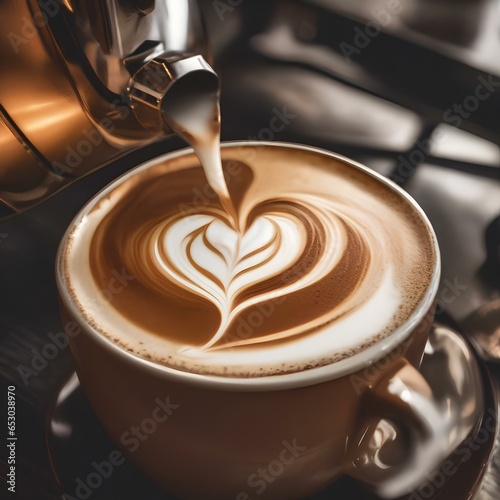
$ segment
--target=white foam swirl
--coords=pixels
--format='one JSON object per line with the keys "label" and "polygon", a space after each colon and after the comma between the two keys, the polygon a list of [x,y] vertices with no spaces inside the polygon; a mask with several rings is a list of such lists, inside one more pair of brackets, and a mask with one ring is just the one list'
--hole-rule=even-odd
{"label": "white foam swirl", "polygon": [[[91,211],[75,232],[67,271],[83,310],[92,311],[93,323],[113,341],[136,354],[170,366],[195,372],[243,376],[300,370],[353,355],[406,320],[422,296],[429,279],[433,258],[428,240],[404,202],[378,186],[370,187],[365,174],[327,168],[314,157],[289,157],[285,163],[273,148],[260,150],[257,163],[240,167],[240,187],[233,185],[239,217],[241,235],[216,200],[199,206],[205,184],[202,171],[170,171],[161,164],[119,186]],[[122,269],[135,278],[109,296],[109,289]],[[103,294],[111,297],[109,306],[96,308],[92,298]],[[182,168],[192,167],[192,159],[187,158]],[[229,159],[239,156],[232,150]],[[305,163],[309,174],[304,176]]]}
{"label": "white foam swirl", "polygon": [[[222,318],[221,325],[210,341],[205,347],[208,348],[220,339],[233,316],[234,298],[245,288],[279,274],[296,262],[303,250],[305,244],[304,237],[297,222],[287,217],[270,214],[256,218],[248,230],[243,234],[238,233],[225,222],[213,216],[195,215],[180,219],[170,225],[165,232],[157,231],[160,236],[153,244],[156,261],[166,275],[166,279],[170,279],[192,292],[206,298],[219,308]],[[255,298],[240,304],[238,311],[255,302]]]}
{"label": "white foam swirl", "polygon": [[[143,282],[156,282],[159,292],[181,288],[187,293],[206,299],[218,309],[221,318],[217,329],[203,346],[186,344],[182,349],[225,349],[229,347],[247,347],[253,344],[278,340],[283,341],[304,332],[304,323],[310,329],[336,317],[340,317],[357,308],[373,294],[381,277],[379,268],[369,265],[369,255],[379,254],[379,263],[383,259],[375,234],[367,230],[360,236],[363,216],[346,207],[339,210],[338,204],[320,198],[303,196],[300,206],[293,201],[265,205],[243,233],[236,232],[218,212],[186,216],[175,215],[136,235],[134,243],[135,253],[148,258],[131,261],[131,266],[138,275],[144,276]],[[237,316],[254,306],[278,298],[286,299],[292,294],[309,290],[321,281],[332,277],[336,271],[340,278],[334,282],[340,290],[319,289],[315,292],[335,296],[321,312],[303,322],[299,319],[290,326],[285,325],[277,332],[245,338],[224,338]],[[345,258],[356,259],[349,269],[336,269]],[[353,252],[357,255],[350,258],[347,252]],[[141,262],[149,262],[146,268]]]}

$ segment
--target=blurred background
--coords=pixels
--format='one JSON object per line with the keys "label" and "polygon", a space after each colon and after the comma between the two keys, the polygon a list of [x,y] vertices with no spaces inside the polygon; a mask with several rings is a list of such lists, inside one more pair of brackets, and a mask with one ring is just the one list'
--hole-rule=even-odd
{"label": "blurred background", "polygon": [[[435,227],[442,253],[443,268],[437,320],[446,318],[470,335],[487,334],[487,356],[500,353],[500,9],[498,0],[200,0],[216,69],[222,81],[222,139],[290,141],[327,148],[361,162],[399,184],[419,202]],[[25,436],[20,448],[19,480],[23,499],[58,498],[60,489],[90,462],[84,443],[111,447],[79,392],[67,407],[56,402],[67,401],[58,391],[72,374],[72,359],[67,349],[25,385],[20,381],[18,365],[30,366],[34,350],[44,347],[49,333],[61,331],[55,286],[53,262],[59,240],[74,215],[92,195],[117,176],[137,164],[164,152],[186,146],[179,138],[170,138],[131,152],[97,172],[91,173],[31,210],[0,221],[0,373],[3,387],[13,383],[18,387],[19,429]],[[153,489],[143,497],[144,479],[128,485],[129,492],[117,493],[116,485],[138,472],[129,465],[113,481],[99,489],[91,498],[164,498]],[[66,433],[67,440],[56,440],[50,430],[55,420]],[[67,429],[72,420],[90,422],[88,432]],[[10,65],[0,59],[0,70],[7,75]],[[357,492],[358,499],[369,493]]]}
{"label": "blurred background", "polygon": [[[500,183],[500,14],[498,1],[458,0],[328,0],[243,2],[204,2],[210,37],[219,60],[222,83],[222,119],[224,140],[256,137],[260,139],[289,140],[324,147],[355,159],[391,178],[414,196],[427,213],[437,232],[443,256],[443,279],[456,284],[454,301],[449,297],[446,309],[460,321],[483,303],[497,297],[500,284],[499,246]],[[270,131],[270,122],[276,110],[294,115],[279,132]],[[494,278],[487,285],[479,275]],[[488,261],[488,271],[480,274],[480,269]]]}

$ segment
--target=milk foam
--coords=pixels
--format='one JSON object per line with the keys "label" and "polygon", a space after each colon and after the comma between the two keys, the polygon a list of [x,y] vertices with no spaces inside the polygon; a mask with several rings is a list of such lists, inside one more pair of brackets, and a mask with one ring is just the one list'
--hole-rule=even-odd
{"label": "milk foam", "polygon": [[[416,307],[430,284],[435,258],[431,238],[424,222],[409,209],[408,202],[362,172],[312,152],[287,155],[277,147],[264,147],[252,161],[245,147],[223,149],[223,159],[242,162],[251,182],[243,187],[230,184],[238,204],[242,232],[235,231],[215,198],[186,214],[179,206],[188,204],[193,194],[192,186],[203,185],[203,175],[192,156],[181,157],[167,168],[161,163],[124,180],[92,209],[71,235],[66,270],[76,303],[95,328],[122,347],[150,360],[183,370],[220,375],[253,376],[295,371],[344,359],[372,344],[402,324]],[[124,269],[133,279],[116,294],[108,293],[113,276]],[[162,189],[168,197],[171,184],[171,201],[158,199]],[[97,305],[96,301],[103,293],[111,300]]]}
{"label": "milk foam", "polygon": [[296,224],[284,217],[263,216],[256,219],[244,234],[238,232],[224,222],[215,217],[199,215],[193,215],[186,218],[181,218],[170,227],[162,238],[154,243],[156,261],[165,273],[165,278],[180,284],[193,293],[201,295],[214,303],[221,313],[221,325],[206,347],[214,344],[223,337],[225,329],[238,309],[242,310],[243,305],[236,309],[233,303],[238,292],[244,288],[275,275],[285,270],[299,258],[304,238]]}

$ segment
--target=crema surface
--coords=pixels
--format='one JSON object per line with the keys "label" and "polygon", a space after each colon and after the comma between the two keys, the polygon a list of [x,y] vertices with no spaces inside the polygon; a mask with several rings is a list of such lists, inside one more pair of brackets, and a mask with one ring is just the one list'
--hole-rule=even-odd
{"label": "crema surface", "polygon": [[222,148],[222,156],[227,185],[239,218],[236,226],[207,184],[202,168],[193,153],[144,167],[127,176],[89,211],[70,236],[65,269],[67,281],[79,310],[97,330],[124,349],[153,362],[195,373],[247,377],[287,373],[331,363],[352,356],[404,324],[419,305],[431,282],[436,259],[432,238],[426,223],[406,199],[361,170],[319,152],[265,145]]}

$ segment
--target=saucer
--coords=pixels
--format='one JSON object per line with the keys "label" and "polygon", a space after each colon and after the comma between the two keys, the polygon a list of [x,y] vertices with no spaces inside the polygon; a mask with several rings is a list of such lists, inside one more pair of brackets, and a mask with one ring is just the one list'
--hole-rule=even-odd
{"label": "saucer", "polygon": [[[480,418],[467,438],[461,443],[436,472],[423,479],[422,486],[400,500],[420,500],[439,499],[446,500],[493,499],[498,491],[493,454],[497,447],[498,409],[495,383],[484,366],[479,362],[466,341],[458,334],[446,327],[436,326],[432,329],[420,371],[431,386],[436,389],[436,397],[446,400],[451,412],[469,412],[470,400],[461,396],[465,393],[484,390],[484,407]],[[106,463],[117,448],[107,435],[93,413],[74,372],[61,388],[47,421],[46,438],[53,472],[61,490],[68,500],[78,498],[134,500],[141,498],[152,500],[175,500],[153,484],[143,473],[127,460],[110,470],[105,468],[98,473],[99,464]],[[307,500],[325,500],[349,498],[379,500],[378,496],[356,481],[346,477],[339,480],[326,491]],[[464,362],[478,367],[482,380],[476,381],[477,387],[465,387],[472,382],[455,375],[469,371],[460,368]],[[488,491],[493,491],[493,496],[488,497]]]}

